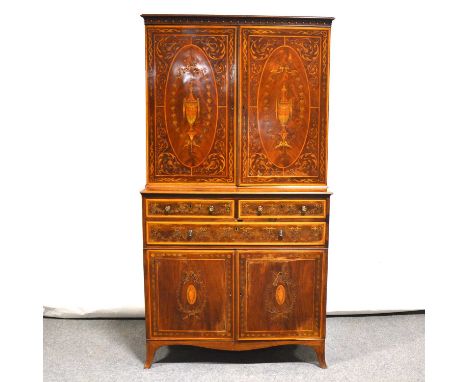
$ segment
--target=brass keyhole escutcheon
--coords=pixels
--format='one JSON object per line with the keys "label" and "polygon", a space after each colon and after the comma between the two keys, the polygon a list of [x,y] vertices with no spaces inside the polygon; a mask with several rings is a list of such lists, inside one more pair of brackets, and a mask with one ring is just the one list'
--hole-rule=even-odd
{"label": "brass keyhole escutcheon", "polygon": [[278,236],[281,241],[284,237],[284,233],[283,229],[280,229],[278,232]]}

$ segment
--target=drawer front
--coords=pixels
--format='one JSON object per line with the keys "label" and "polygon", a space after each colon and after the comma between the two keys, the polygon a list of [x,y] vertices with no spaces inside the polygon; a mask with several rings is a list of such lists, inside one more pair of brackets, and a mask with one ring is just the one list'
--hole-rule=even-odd
{"label": "drawer front", "polygon": [[274,217],[275,218],[326,218],[326,200],[241,200],[239,203],[239,218],[259,218],[263,217],[268,218]]}
{"label": "drawer front", "polygon": [[207,244],[222,245],[231,243],[240,244],[275,245],[324,245],[326,241],[326,222],[276,222],[272,223],[256,222],[234,222],[230,223],[208,222],[155,222],[147,221],[146,226],[146,234],[147,244],[153,245],[160,244]]}
{"label": "drawer front", "polygon": [[146,199],[146,215],[148,218],[155,217],[159,218],[164,217],[192,217],[215,218],[234,218],[234,200],[208,200],[186,199]]}

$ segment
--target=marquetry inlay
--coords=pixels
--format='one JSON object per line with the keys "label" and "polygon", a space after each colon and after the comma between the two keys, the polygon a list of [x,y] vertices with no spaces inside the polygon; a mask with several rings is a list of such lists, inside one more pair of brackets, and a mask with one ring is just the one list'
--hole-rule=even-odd
{"label": "marquetry inlay", "polygon": [[181,15],[143,15],[145,20],[146,82],[146,186],[142,193],[147,357],[145,367],[150,367],[157,347],[174,344],[193,345],[229,350],[247,350],[287,344],[302,344],[315,348],[320,367],[325,367],[326,290],[330,208],[330,194],[327,189],[328,96],[331,18],[301,16],[297,17]]}

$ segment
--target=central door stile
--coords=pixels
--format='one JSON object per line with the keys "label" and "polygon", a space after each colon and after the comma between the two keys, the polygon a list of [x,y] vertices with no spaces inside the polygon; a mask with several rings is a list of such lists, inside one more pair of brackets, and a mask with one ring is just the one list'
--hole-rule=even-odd
{"label": "central door stile", "polygon": [[239,333],[240,315],[239,308],[240,304],[239,273],[239,257],[238,250],[234,249],[233,254],[234,258],[233,259],[234,272],[233,283],[234,281],[233,290],[233,305],[235,313],[234,315],[234,331],[233,333],[235,342],[239,339]]}

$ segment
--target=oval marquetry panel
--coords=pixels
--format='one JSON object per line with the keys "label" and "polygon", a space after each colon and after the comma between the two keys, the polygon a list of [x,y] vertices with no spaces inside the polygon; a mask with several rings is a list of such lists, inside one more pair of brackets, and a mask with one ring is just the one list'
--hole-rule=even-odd
{"label": "oval marquetry panel", "polygon": [[272,51],[264,65],[257,96],[257,121],[260,138],[265,154],[274,165],[280,168],[285,168],[290,166],[295,162],[302,152],[306,141],[309,128],[310,112],[310,103],[309,84],[305,68],[301,58],[295,50],[287,46],[282,46]]}
{"label": "oval marquetry panel", "polygon": [[277,286],[275,294],[275,298],[278,305],[282,305],[285,301],[286,297],[286,292],[285,287],[281,284]]}
{"label": "oval marquetry panel", "polygon": [[200,47],[194,45],[186,45],[176,54],[170,67],[166,83],[165,107],[166,127],[170,144],[174,153],[182,164],[188,167],[195,167],[201,164],[209,154],[215,139],[218,114],[218,100],[216,84],[213,69],[208,58]]}
{"label": "oval marquetry panel", "polygon": [[194,285],[193,284],[189,284],[191,285],[188,285],[186,293],[187,301],[190,305],[192,305],[196,302],[197,296],[197,291]]}

